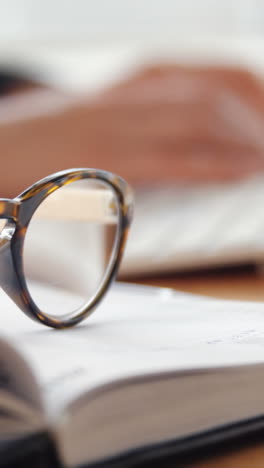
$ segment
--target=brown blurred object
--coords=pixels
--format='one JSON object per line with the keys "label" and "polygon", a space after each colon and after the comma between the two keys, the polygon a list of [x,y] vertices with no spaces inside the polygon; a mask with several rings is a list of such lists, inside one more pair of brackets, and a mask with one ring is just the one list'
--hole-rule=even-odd
{"label": "brown blurred object", "polygon": [[[0,152],[2,156],[1,186],[3,196],[13,195],[37,179],[54,171],[69,167],[96,167],[111,170],[121,175],[133,184],[156,183],[184,180],[206,181],[239,178],[264,170],[264,137],[263,133],[264,115],[264,94],[262,81],[248,71],[229,67],[204,67],[169,65],[162,65],[145,69],[96,96],[82,98],[64,95],[52,90],[35,94],[33,102],[27,90],[28,100],[19,103],[19,117],[16,108],[16,96],[11,96],[12,106],[6,98],[0,100]],[[53,106],[47,107],[45,102],[51,102]],[[25,112],[20,113],[22,104]],[[28,113],[27,105],[32,107]]]}
{"label": "brown blurred object", "polygon": [[[146,69],[108,91],[104,94],[102,107],[109,108],[112,104],[112,115],[113,119],[110,130],[106,131],[106,136],[121,134],[119,145],[125,149],[129,144],[129,154],[134,154],[140,168],[144,164],[142,173],[137,174],[138,179],[144,181],[144,176],[151,180],[157,181],[161,179],[170,180],[210,180],[215,179],[220,180],[241,177],[264,168],[263,159],[264,142],[263,133],[264,111],[264,89],[262,81],[248,71],[236,68],[218,67],[186,67],[174,65],[164,65]],[[135,171],[131,166],[131,173]]]}

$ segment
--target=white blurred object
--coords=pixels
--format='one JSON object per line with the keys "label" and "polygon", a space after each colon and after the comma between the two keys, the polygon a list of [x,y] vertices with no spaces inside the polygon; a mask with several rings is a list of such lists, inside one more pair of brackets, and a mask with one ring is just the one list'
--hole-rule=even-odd
{"label": "white blurred object", "polygon": [[150,189],[138,193],[136,200],[135,217],[122,267],[122,273],[128,275],[150,274],[157,272],[168,272],[227,265],[236,265],[249,263],[258,264],[264,264],[264,177],[258,177],[241,182],[225,184],[218,184],[203,186],[178,186],[156,189]]}
{"label": "white blurred object", "polygon": [[90,0],[31,0],[1,0],[0,38],[7,41],[14,40],[50,40],[63,41],[80,39],[99,42],[112,40],[147,39],[163,35],[191,34],[196,36],[200,33],[219,34],[228,34],[263,33],[264,19],[264,6],[261,0],[200,0],[187,0],[183,2],[179,0],[136,0],[132,1],[116,0],[99,0],[95,2]]}

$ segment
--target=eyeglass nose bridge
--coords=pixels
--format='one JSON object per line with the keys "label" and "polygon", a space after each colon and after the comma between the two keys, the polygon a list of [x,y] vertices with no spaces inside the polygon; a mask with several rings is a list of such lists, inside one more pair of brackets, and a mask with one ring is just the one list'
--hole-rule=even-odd
{"label": "eyeglass nose bridge", "polygon": [[16,222],[17,220],[17,216],[18,212],[19,202],[15,200],[9,199],[0,198],[0,219],[8,219]]}
{"label": "eyeglass nose bridge", "polygon": [[18,208],[19,203],[14,200],[6,199],[0,199],[0,251],[3,246],[6,242],[10,241],[14,232],[17,220]]}
{"label": "eyeglass nose bridge", "polygon": [[0,286],[11,299],[23,310],[26,308],[21,296],[21,286],[19,283],[17,274],[14,267],[13,257],[11,249],[11,239],[15,230],[18,219],[18,212],[19,202],[11,199],[0,199],[0,221],[5,220],[9,221],[0,230]]}

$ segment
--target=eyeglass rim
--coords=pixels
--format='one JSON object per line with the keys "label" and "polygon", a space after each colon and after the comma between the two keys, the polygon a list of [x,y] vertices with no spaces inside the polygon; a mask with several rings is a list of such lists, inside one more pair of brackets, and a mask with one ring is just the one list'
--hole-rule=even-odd
{"label": "eyeglass rim", "polygon": [[[74,326],[92,314],[107,292],[117,273],[123,254],[133,214],[133,195],[131,187],[123,178],[108,171],[90,168],[73,168],[54,173],[35,183],[12,200],[0,199],[0,218],[7,218],[14,227],[13,233],[0,263],[2,286],[5,291],[24,313],[32,319],[53,328],[66,328]],[[112,188],[118,201],[120,214],[119,223],[119,231],[117,245],[111,265],[100,287],[97,292],[88,303],[71,313],[66,314],[58,318],[42,311],[34,301],[28,288],[24,272],[23,251],[25,238],[30,221],[39,205],[54,191],[66,185],[84,179],[91,179],[101,181]],[[5,205],[5,210],[1,208],[1,203]]]}

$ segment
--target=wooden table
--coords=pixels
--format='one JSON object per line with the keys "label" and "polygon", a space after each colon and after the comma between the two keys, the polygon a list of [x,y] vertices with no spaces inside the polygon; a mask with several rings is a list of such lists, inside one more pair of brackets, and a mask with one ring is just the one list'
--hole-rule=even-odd
{"label": "wooden table", "polygon": [[[264,301],[264,276],[263,271],[257,271],[252,268],[239,269],[231,271],[224,271],[188,274],[169,276],[146,278],[138,278],[136,282],[150,285],[170,287],[182,291],[222,298],[259,301]],[[248,444],[236,444],[232,447],[227,449],[224,447],[216,453],[199,457],[194,461],[180,465],[177,464],[177,468],[180,466],[198,468],[264,468],[264,443],[260,442],[256,442]],[[170,468],[175,468],[175,464],[169,464]],[[263,407],[264,405],[264,394],[263,396]]]}
{"label": "wooden table", "polygon": [[264,301],[264,271],[254,269],[253,267],[246,267],[244,268],[226,269],[210,272],[205,272],[187,273],[174,275],[143,278],[137,278],[134,282],[151,285],[169,287],[182,291],[214,297],[220,298],[257,301]]}

